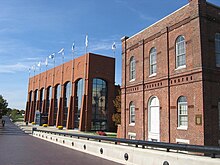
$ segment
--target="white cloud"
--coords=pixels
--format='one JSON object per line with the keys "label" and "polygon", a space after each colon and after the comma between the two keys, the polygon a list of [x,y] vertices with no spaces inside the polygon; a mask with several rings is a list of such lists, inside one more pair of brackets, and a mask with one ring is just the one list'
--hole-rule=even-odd
{"label": "white cloud", "polygon": [[23,64],[19,63],[15,63],[17,64],[14,64],[10,65],[12,64],[8,65],[0,65],[0,73],[15,73],[19,71],[23,71],[28,69],[28,67]]}

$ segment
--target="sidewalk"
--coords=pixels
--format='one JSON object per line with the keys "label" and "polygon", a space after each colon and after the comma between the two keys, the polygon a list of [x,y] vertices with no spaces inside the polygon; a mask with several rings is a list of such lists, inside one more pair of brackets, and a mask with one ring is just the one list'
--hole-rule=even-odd
{"label": "sidewalk", "polygon": [[[54,126],[42,127],[44,126],[33,125],[30,123],[29,122],[27,126],[25,122],[15,122],[15,126],[16,124],[19,128],[20,126],[20,129],[24,131],[25,133],[30,134],[32,133],[32,128],[36,128],[42,130],[57,132],[67,133],[78,134],[82,134],[97,135],[94,133],[95,134],[91,133],[87,133],[76,130],[63,128],[63,130],[60,130]],[[98,134],[97,136],[99,136]]]}

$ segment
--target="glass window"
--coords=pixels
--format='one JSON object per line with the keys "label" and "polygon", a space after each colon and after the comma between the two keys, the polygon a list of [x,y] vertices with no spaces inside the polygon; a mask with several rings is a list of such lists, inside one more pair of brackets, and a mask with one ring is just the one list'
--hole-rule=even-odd
{"label": "glass window", "polygon": [[42,112],[41,109],[42,111],[42,107],[44,96],[44,89],[43,87],[40,91],[40,112]]}
{"label": "glass window", "polygon": [[156,74],[157,68],[157,55],[156,48],[152,48],[150,52],[150,75],[155,74]]}
{"label": "glass window", "polygon": [[46,106],[46,113],[48,113],[49,112],[50,102],[52,95],[52,88],[50,85],[47,89],[47,93]]}
{"label": "glass window", "polygon": [[94,78],[93,81],[92,98],[92,121],[91,126],[92,124],[92,130],[107,130],[107,91],[107,83],[105,80],[97,78]]}
{"label": "glass window", "polygon": [[187,128],[188,126],[188,110],[187,101],[186,97],[182,96],[178,99],[178,127],[182,127]]}
{"label": "glass window", "polygon": [[215,48],[216,62],[216,66],[219,67],[220,67],[220,33],[216,33],[215,38]]}
{"label": "glass window", "polygon": [[130,103],[130,109],[129,107],[130,111],[130,124],[135,124],[135,106],[133,102]]}
{"label": "glass window", "polygon": [[83,79],[81,79],[77,81],[76,84],[76,111],[73,112],[75,112],[74,117],[74,126],[76,129],[79,128],[80,116],[80,114],[82,103],[84,91],[84,83]]}
{"label": "glass window", "polygon": [[63,122],[63,126],[66,126],[67,119],[68,113],[68,109],[71,93],[71,84],[72,83],[68,82],[66,84],[65,82],[64,89],[64,111]]}
{"label": "glass window", "polygon": [[134,70],[136,69],[135,66],[136,68],[135,64],[135,62],[136,64],[135,59],[133,55],[130,60],[130,80],[131,80],[135,79],[136,75],[136,71]]}
{"label": "glass window", "polygon": [[58,108],[58,104],[61,94],[61,85],[59,84],[55,86],[55,94],[54,99],[55,97],[54,102],[54,125],[56,125],[57,114]]}
{"label": "glass window", "polygon": [[180,67],[184,67],[186,64],[186,53],[185,40],[183,36],[179,36],[176,41],[176,68]]}
{"label": "glass window", "polygon": [[35,90],[34,95],[34,102],[36,102],[38,95],[38,90]]}
{"label": "glass window", "polygon": [[32,91],[30,91],[29,96],[29,102],[33,101],[32,100]]}
{"label": "glass window", "polygon": [[60,98],[61,94],[61,85],[59,84],[55,86],[55,102],[54,106],[57,107],[58,107],[58,102]]}

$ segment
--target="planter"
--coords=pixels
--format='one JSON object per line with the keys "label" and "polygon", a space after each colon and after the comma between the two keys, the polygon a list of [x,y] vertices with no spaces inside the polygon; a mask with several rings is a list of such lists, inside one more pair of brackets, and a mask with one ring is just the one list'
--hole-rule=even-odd
{"label": "planter", "polygon": [[58,126],[57,128],[60,130],[64,129],[63,128],[63,126]]}
{"label": "planter", "polygon": [[43,127],[47,127],[49,125],[47,124],[43,124]]}

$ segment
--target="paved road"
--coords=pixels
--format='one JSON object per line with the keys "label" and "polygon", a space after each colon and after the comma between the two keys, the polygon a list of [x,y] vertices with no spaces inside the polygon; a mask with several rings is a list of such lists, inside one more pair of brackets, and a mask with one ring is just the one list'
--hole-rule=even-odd
{"label": "paved road", "polygon": [[0,165],[88,165],[86,164],[93,165],[117,165],[117,163],[113,162],[93,156],[80,152],[58,145],[36,138],[26,134],[15,125],[6,117],[3,118],[6,120],[5,128],[0,125]]}

